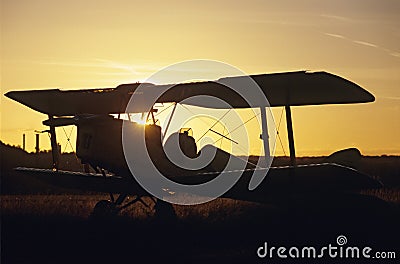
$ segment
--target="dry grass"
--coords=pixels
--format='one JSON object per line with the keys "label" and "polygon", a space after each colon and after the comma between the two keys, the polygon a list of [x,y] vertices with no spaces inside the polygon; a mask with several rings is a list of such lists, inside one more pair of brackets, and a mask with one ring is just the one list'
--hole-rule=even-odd
{"label": "dry grass", "polygon": [[93,208],[98,201],[107,197],[103,195],[1,195],[1,210],[2,214],[7,215],[21,214],[41,216],[61,215],[67,215],[82,218],[87,218],[90,214]]}
{"label": "dry grass", "polygon": [[[286,211],[280,211],[271,206],[222,198],[204,204],[192,206],[173,206],[177,217],[174,221],[154,218],[153,203],[149,197],[144,199],[150,208],[138,203],[121,213],[120,217],[105,221],[92,221],[89,217],[97,201],[104,199],[108,199],[108,195],[1,195],[1,199],[2,243],[2,263],[128,263],[133,261],[143,263],[212,263],[256,263],[260,261],[254,253],[264,240],[277,245],[300,245],[304,244],[325,245],[334,241],[338,234],[345,234],[355,246],[365,243],[376,248],[383,248],[393,250],[400,247],[398,236],[398,221],[400,217],[398,212],[377,210],[369,207],[361,211],[332,212],[326,215],[317,211],[302,208]],[[368,193],[398,203],[399,192],[392,189],[384,189],[380,191],[368,191]]]}
{"label": "dry grass", "polygon": [[[67,216],[82,219],[87,219],[98,201],[110,199],[108,195],[77,195],[62,194],[58,195],[0,195],[1,202],[0,207],[1,215],[25,215],[42,217],[51,216]],[[251,215],[256,215],[260,211],[268,211],[275,208],[271,205],[261,204],[224,198],[219,198],[204,204],[187,206],[181,205],[173,205],[177,218],[184,221],[193,221],[191,220],[211,222],[224,221],[230,219],[237,219]],[[148,197],[142,198],[148,207],[140,203],[136,203],[120,212],[121,216],[139,220],[150,218],[154,216],[154,201]],[[384,188],[376,190],[366,190],[361,193],[374,196],[386,201],[400,206],[400,188]],[[135,197],[128,197],[126,202],[128,202]]]}
{"label": "dry grass", "polygon": [[377,197],[388,202],[400,205],[400,188],[381,188],[383,189],[370,190],[366,190],[362,192],[363,194],[370,195]]}
{"label": "dry grass", "polygon": [[[3,215],[14,215],[49,216],[69,216],[84,219],[89,217],[96,203],[101,200],[109,199],[109,195],[65,195],[4,195],[0,196],[1,202],[0,208]],[[267,206],[254,203],[229,199],[224,198],[220,198],[204,204],[191,206],[174,205],[174,209],[176,214],[179,219],[190,219],[194,218],[212,221],[222,220],[227,217],[236,217],[257,209],[267,208]],[[150,207],[147,207],[140,203],[136,203],[130,207],[122,211],[120,215],[136,219],[145,219],[154,215],[154,203],[150,198],[146,197],[142,200]],[[127,197],[127,202],[133,198]]]}

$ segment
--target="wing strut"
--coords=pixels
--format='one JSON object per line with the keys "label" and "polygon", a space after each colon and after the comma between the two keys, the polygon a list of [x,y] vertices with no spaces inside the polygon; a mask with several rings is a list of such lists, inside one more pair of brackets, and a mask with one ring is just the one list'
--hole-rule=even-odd
{"label": "wing strut", "polygon": [[57,143],[55,127],[52,121],[53,121],[53,116],[49,115],[49,124],[50,130],[49,128],[50,136],[52,151],[52,157],[53,163],[52,168],[54,171],[58,171],[59,167],[59,152]]}
{"label": "wing strut", "polygon": [[270,164],[271,160],[271,156],[269,144],[269,140],[268,127],[267,120],[266,107],[262,106],[260,108],[261,115],[262,129],[262,134],[261,136],[263,141],[264,151],[264,155],[266,164],[264,165],[268,166]]}
{"label": "wing strut", "polygon": [[293,127],[292,120],[290,104],[285,106],[286,120],[287,126],[288,140],[289,144],[290,156],[291,166],[296,167],[296,162],[295,147],[294,142]]}
{"label": "wing strut", "polygon": [[176,101],[174,104],[174,106],[172,112],[169,119],[163,135],[164,138],[165,136],[166,135],[167,135],[168,130],[172,119],[174,115],[177,105]]}

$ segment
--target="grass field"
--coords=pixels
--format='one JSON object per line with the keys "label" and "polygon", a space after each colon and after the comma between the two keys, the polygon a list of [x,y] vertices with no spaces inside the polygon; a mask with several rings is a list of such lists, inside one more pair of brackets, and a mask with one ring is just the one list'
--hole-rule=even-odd
{"label": "grass field", "polygon": [[[285,208],[225,199],[218,199],[206,204],[194,206],[174,206],[177,218],[157,218],[152,210],[140,204],[136,204],[115,218],[99,220],[89,217],[96,202],[107,197],[103,195],[65,195],[1,195],[2,229],[2,263],[120,263],[125,262],[146,263],[265,263],[256,257],[256,249],[265,241],[277,245],[311,245],[320,246],[335,242],[338,235],[344,234],[353,245],[368,245],[377,250],[400,250],[399,229],[398,224],[400,220],[399,206],[391,203],[383,206],[375,201],[365,203],[362,208],[346,207],[347,197],[333,212],[325,208],[289,207]],[[290,263],[303,263],[300,259]],[[145,201],[152,207],[151,199]],[[267,263],[275,263],[276,259]]]}
{"label": "grass field", "polygon": [[[205,204],[193,206],[173,206],[176,217],[171,218],[157,216],[153,210],[154,202],[149,198],[144,198],[149,207],[137,203],[113,218],[97,219],[90,217],[93,208],[99,200],[108,199],[108,195],[70,193],[64,190],[52,189],[34,182],[24,183],[14,181],[4,168],[10,168],[14,165],[10,163],[5,164],[2,156],[2,182],[6,178],[6,186],[2,186],[1,205],[1,263],[277,263],[279,259],[259,259],[255,251],[265,242],[274,245],[286,247],[312,245],[316,247],[334,244],[338,235],[346,235],[349,245],[371,246],[374,250],[386,250],[395,251],[400,258],[400,157],[363,157],[359,169],[380,180],[385,184],[385,188],[377,190],[363,190],[363,196],[342,193],[325,201],[321,196],[301,197],[297,196],[289,197],[285,204],[261,204],[220,198]],[[305,164],[323,159],[322,157],[297,159],[299,164]],[[354,260],[347,261],[343,259],[324,259],[324,263],[354,263]],[[294,259],[282,263],[310,263],[309,260]],[[282,158],[275,161],[278,165],[287,164],[287,158]],[[32,162],[30,158],[26,157],[27,162]],[[389,260],[381,263],[393,263]]]}

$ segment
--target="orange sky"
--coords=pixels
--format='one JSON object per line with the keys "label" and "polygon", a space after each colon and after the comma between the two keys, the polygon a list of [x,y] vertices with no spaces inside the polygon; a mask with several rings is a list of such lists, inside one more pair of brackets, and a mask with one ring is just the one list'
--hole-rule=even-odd
{"label": "orange sky", "polygon": [[[68,89],[75,88],[114,87],[122,83],[144,80],[162,67],[185,60],[198,59],[211,59],[231,64],[249,74],[299,70],[326,71],[342,76],[360,85],[375,95],[376,103],[351,105],[297,107],[293,108],[293,118],[297,155],[314,155],[327,154],[345,147],[358,147],[363,154],[400,154],[400,105],[400,2],[395,0],[321,1],[244,1],[240,3],[232,1],[147,1],[117,0],[111,1],[1,0],[1,90],[2,94],[12,90],[56,88]],[[22,134],[26,132],[28,150],[34,148],[34,130],[44,129],[40,122],[47,117],[1,96],[1,140],[6,143],[22,145]],[[43,148],[49,148],[48,136],[43,134],[41,138]],[[59,140],[64,147],[66,140],[62,129]],[[285,135],[284,122],[281,126],[281,134]],[[278,144],[277,154],[283,154],[282,149]],[[285,139],[283,143],[288,153]]]}

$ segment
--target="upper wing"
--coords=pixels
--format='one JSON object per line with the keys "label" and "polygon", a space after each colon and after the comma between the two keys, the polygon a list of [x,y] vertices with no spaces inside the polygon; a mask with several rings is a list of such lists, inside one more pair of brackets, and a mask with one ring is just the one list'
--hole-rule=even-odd
{"label": "upper wing", "polygon": [[[358,85],[341,77],[325,72],[311,72],[293,72],[269,74],[249,75],[257,84],[265,95],[268,100],[271,107],[282,106],[293,106],[310,105],[333,104],[362,103],[376,100],[373,95]],[[231,89],[223,84],[235,86],[240,85],[249,85],[248,76],[238,76],[234,77],[222,78],[214,82],[185,83],[176,85],[176,89],[172,89],[161,97],[161,101],[167,101],[181,100],[201,94],[217,97],[226,102],[235,108],[245,108],[249,107],[247,103],[244,99]],[[187,103],[189,104],[213,108],[224,108],[224,105],[199,101],[201,102]]]}
{"label": "upper wing", "polygon": [[[253,75],[249,76],[259,85],[269,102],[270,107],[292,105],[296,106],[305,105],[334,104],[359,103],[374,101],[374,96],[355,83],[335,75],[324,72],[291,72],[283,73]],[[140,84],[121,84],[116,88],[62,91],[57,89],[49,90],[19,91],[8,92],[6,96],[42,113],[57,116],[68,116],[82,114],[99,114],[124,113],[131,96],[139,85],[145,85],[143,90],[139,95],[144,101],[150,95],[164,90],[167,85]],[[223,84],[235,83],[240,85],[248,76],[222,78],[216,81],[185,83],[173,85],[173,88],[162,94],[158,99],[158,103],[178,102],[196,95],[206,95],[219,98],[235,108],[245,108],[249,107],[246,101],[235,92]],[[189,104],[213,108],[223,108],[223,105],[202,101]],[[144,112],[145,110],[139,106],[133,106],[128,112]]]}
{"label": "upper wing", "polygon": [[98,114],[123,113],[133,92],[139,84],[131,84],[129,87],[118,88],[93,89],[77,90],[71,90],[63,91],[58,89],[44,90],[12,91],[5,94],[8,97],[39,112],[55,116],[70,116],[82,114]]}

